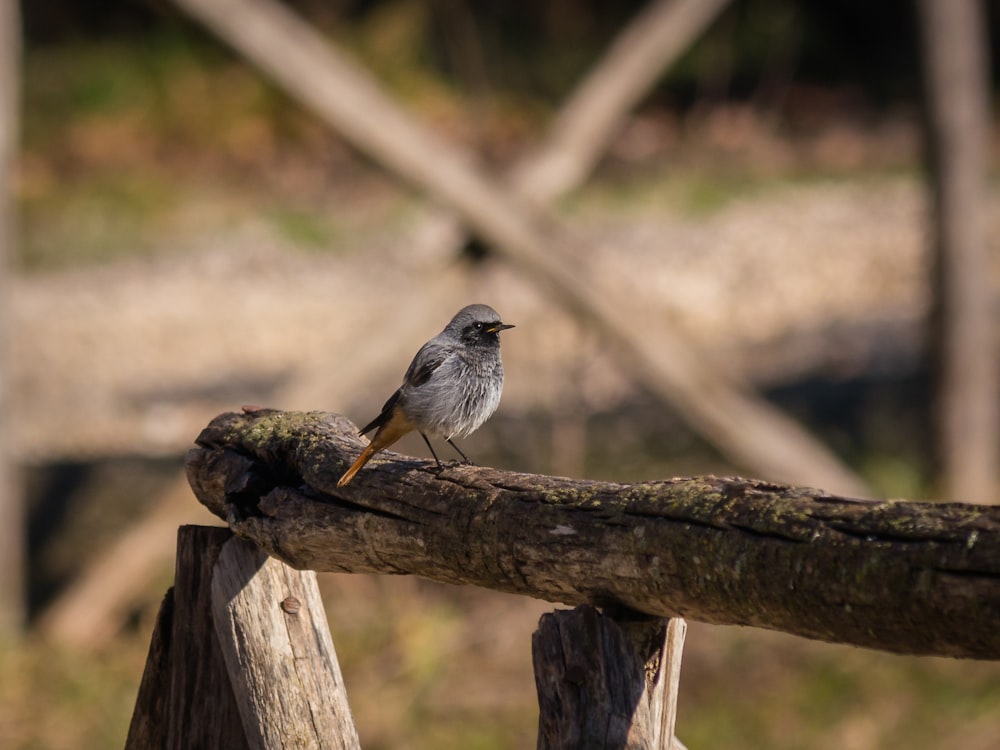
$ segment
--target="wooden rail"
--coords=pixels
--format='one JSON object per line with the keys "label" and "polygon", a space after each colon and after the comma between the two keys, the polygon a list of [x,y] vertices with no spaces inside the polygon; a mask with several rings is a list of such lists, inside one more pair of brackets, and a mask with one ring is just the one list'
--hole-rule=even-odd
{"label": "wooden rail", "polygon": [[680,616],[712,623],[764,627],[816,639],[902,653],[1000,659],[1000,506],[863,500],[834,496],[817,490],[736,478],[699,477],[629,484],[571,480],[453,464],[439,471],[432,461],[388,453],[371,463],[347,488],[337,489],[336,480],[362,447],[352,422],[327,413],[260,412],[221,415],[206,428],[188,459],[189,477],[198,499],[241,535],[298,569],[412,574],[444,582],[472,584],[567,604],[617,605],[658,617]]}
{"label": "wooden rail", "polygon": [[[175,583],[161,605],[126,744],[126,750],[155,748],[221,750],[296,748],[355,750],[360,745],[313,571],[296,571],[221,527],[185,526],[179,532]],[[673,737],[684,621],[641,617],[629,612],[601,613],[588,606],[544,615],[532,644],[540,705],[539,748],[550,750],[585,748],[684,749]]]}
{"label": "wooden rail", "polygon": [[707,477],[636,484],[615,484],[537,476],[381,454],[345,489],[336,480],[362,447],[354,425],[338,415],[253,409],[219,416],[203,431],[187,459],[188,477],[199,500],[231,527],[182,527],[178,540],[176,580],[160,611],[129,734],[128,748],[357,748],[359,744],[313,570],[407,574],[525,594],[577,606],[543,615],[531,643],[540,710],[538,748],[683,748],[673,734],[685,616],[710,622],[764,626],[810,637],[899,652],[1000,659],[1000,508],[975,505],[864,501],[749,480]]}

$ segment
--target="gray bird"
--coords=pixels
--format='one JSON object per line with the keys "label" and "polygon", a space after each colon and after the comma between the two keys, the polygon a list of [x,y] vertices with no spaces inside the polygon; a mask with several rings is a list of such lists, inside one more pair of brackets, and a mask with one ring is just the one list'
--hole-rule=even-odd
{"label": "gray bird", "polygon": [[414,429],[419,431],[438,464],[439,460],[427,435],[442,436],[468,463],[469,460],[453,441],[452,437],[466,437],[480,427],[496,410],[500,401],[504,379],[500,350],[499,332],[515,326],[502,323],[499,313],[487,305],[475,304],[462,308],[441,332],[422,346],[408,367],[401,386],[385,403],[380,414],[358,433],[365,434],[377,428],[370,443],[338,482],[338,488],[348,484],[375,453],[386,448]]}

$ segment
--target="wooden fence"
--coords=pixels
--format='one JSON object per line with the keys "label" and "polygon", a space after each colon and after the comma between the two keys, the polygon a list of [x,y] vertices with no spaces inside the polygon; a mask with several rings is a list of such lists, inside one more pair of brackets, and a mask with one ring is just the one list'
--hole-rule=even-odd
{"label": "wooden fence", "polygon": [[183,527],[178,538],[176,581],[161,607],[129,734],[128,748],[354,748],[358,741],[313,571],[408,573],[449,583],[469,583],[577,606],[543,615],[532,643],[540,712],[538,748],[681,748],[673,733],[685,617],[711,622],[772,628],[807,637],[904,653],[998,660],[1000,650],[1000,506],[858,500],[752,480],[705,477],[623,485],[537,476],[381,454],[345,489],[335,484],[362,446],[353,424],[338,415],[255,410],[219,415],[202,433],[187,459],[188,478],[199,500],[231,527]]}
{"label": "wooden fence", "polygon": [[[157,620],[126,745],[128,749],[165,748],[335,748],[344,750],[360,747],[314,572],[295,570],[224,528],[186,525],[179,530],[175,586],[166,595]],[[540,709],[539,748],[683,748],[673,737],[684,622],[622,611],[616,616],[585,606],[543,615],[532,644]]]}

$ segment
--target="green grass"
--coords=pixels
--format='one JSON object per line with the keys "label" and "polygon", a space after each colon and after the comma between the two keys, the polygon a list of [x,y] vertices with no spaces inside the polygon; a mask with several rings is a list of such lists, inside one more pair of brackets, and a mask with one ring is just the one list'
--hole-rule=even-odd
{"label": "green grass", "polygon": [[23,198],[21,203],[22,223],[22,241],[19,256],[21,270],[36,271],[109,262],[148,253],[155,242],[157,225],[182,203],[183,196],[179,186],[165,182],[156,173],[129,172],[93,177],[83,182],[69,181]]}
{"label": "green grass", "polygon": [[897,656],[854,648],[823,645],[769,635],[758,637],[751,631],[717,631],[713,638],[742,640],[754,650],[709,661],[707,668],[694,657],[686,660],[682,677],[678,735],[691,747],[721,747],[797,749],[873,748],[995,747],[1000,740],[1000,722],[995,722],[995,708],[1000,687],[1000,668],[994,663]]}
{"label": "green grass", "polygon": [[[677,732],[689,748],[731,747],[752,750],[819,750],[848,747],[860,750],[899,747],[922,750],[944,747],[996,747],[1000,741],[1000,727],[995,711],[1000,699],[1000,666],[994,663],[903,657],[852,648],[825,645],[748,630],[713,628],[692,624],[683,668]],[[406,621],[378,649],[364,632],[335,630],[334,637],[366,748],[479,748],[487,750],[533,745],[537,716],[533,679],[527,667],[520,678],[521,689],[480,705],[450,705],[448,697],[464,690],[481,693],[496,679],[488,666],[478,662],[475,650],[453,649],[468,601],[459,591],[453,605],[442,605],[437,594],[405,597]],[[119,749],[124,742],[145,657],[148,635],[122,636],[107,649],[94,655],[58,648],[34,638],[0,647],[0,745],[11,750]],[[398,659],[405,666],[401,673],[370,681]],[[519,648],[530,649],[530,633],[526,630]],[[350,598],[330,603],[334,607],[352,607]],[[372,627],[386,621],[374,609]]]}
{"label": "green grass", "polygon": [[135,640],[122,639],[104,653],[90,655],[51,646],[33,637],[21,643],[0,646],[0,745],[11,750],[70,750],[74,748],[119,748],[123,746],[148,645]]}
{"label": "green grass", "polygon": [[270,221],[277,229],[280,235],[294,245],[304,249],[325,249],[331,246],[337,238],[338,232],[334,222],[320,213],[293,206],[275,206],[267,214]]}

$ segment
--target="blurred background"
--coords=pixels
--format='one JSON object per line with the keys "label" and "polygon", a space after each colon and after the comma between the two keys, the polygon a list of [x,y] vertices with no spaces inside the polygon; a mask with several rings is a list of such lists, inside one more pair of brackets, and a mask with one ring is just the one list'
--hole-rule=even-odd
{"label": "blurred background", "polygon": [[[211,417],[244,404],[340,412],[361,424],[376,414],[418,347],[467,302],[487,302],[518,327],[503,336],[507,385],[500,411],[462,447],[480,463],[522,471],[622,481],[708,473],[749,475],[880,497],[990,501],[996,496],[998,383],[993,300],[998,280],[997,128],[991,105],[1000,7],[995,2],[750,0],[640,3],[297,0],[281,4],[409,117],[403,124],[358,100],[336,109],[355,81],[317,68],[315,82],[284,66],[311,44],[276,36],[276,55],[246,49],[206,7],[245,3],[77,0],[3,1],[0,272],[0,421],[4,635],[0,647],[0,747],[111,748],[123,746],[156,612],[172,577],[174,537],[180,523],[210,523],[183,480],[183,454]],[[676,734],[690,748],[992,748],[1000,746],[1000,668],[996,664],[897,657],[766,632],[688,624]],[[534,746],[537,719],[529,638],[548,603],[405,578],[320,575],[332,631],[364,748],[514,748]],[[504,207],[527,227],[546,226],[547,254],[586,290],[583,306],[523,250],[511,251],[482,218]],[[770,433],[739,410],[728,425],[710,419],[718,386],[784,420],[774,442],[804,447],[786,466],[769,462]],[[452,158],[513,199],[473,206],[438,184]],[[405,141],[407,122],[429,132],[438,147],[407,173],[365,130]],[[636,353],[604,322],[617,314],[648,347]],[[266,2],[228,16],[249,23]],[[425,456],[419,437],[398,450]],[[948,6],[973,13],[952,25]],[[760,461],[739,445],[761,443]]]}

